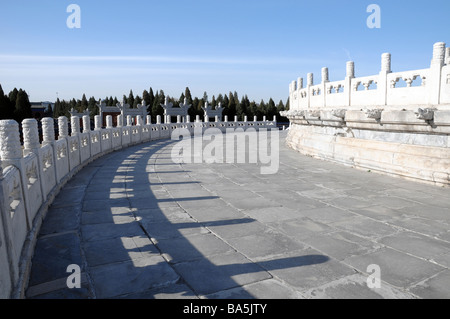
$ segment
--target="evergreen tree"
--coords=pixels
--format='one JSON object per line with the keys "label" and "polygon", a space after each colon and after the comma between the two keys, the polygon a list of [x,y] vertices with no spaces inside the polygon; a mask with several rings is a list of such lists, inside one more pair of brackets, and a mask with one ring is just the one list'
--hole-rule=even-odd
{"label": "evergreen tree", "polygon": [[11,103],[14,109],[15,109],[16,102],[18,93],[19,91],[16,89],[18,88],[14,88],[9,94],[9,96],[8,96]]}
{"label": "evergreen tree", "polygon": [[88,104],[87,109],[89,110],[91,119],[95,118],[94,117],[94,116],[99,114],[99,110],[97,106],[97,102],[95,98],[95,97],[91,96],[88,102]]}
{"label": "evergreen tree", "polygon": [[164,108],[160,105],[165,103],[165,96],[163,90],[159,90],[161,91],[157,91],[152,107],[152,111],[151,113],[153,122],[156,123],[156,119],[158,115],[160,115],[163,122]]}
{"label": "evergreen tree", "polygon": [[269,102],[268,102],[266,114],[268,120],[272,120],[275,115],[277,115],[277,109],[274,102],[272,98],[270,98]]}
{"label": "evergreen tree", "polygon": [[57,98],[53,112],[54,119],[55,118],[59,118],[57,117],[62,116],[64,115],[60,99],[58,98]]}
{"label": "evergreen tree", "polygon": [[180,97],[178,101],[179,101],[179,105],[180,104],[184,103],[185,96],[184,93],[181,93]]}
{"label": "evergreen tree", "polygon": [[88,109],[88,101],[85,94],[84,93],[80,102],[80,105],[79,112],[82,113],[87,109]]}
{"label": "evergreen tree", "polygon": [[13,108],[8,96],[5,95],[1,85],[0,86],[0,119],[13,119],[14,117],[14,111],[15,107]]}
{"label": "evergreen tree", "polygon": [[262,120],[262,117],[258,116],[257,111],[257,105],[255,101],[252,101],[249,106],[249,119],[253,120],[255,115],[256,117],[257,115],[257,121]]}
{"label": "evergreen tree", "polygon": [[187,102],[187,103],[192,105],[193,101],[193,100],[189,87],[186,87],[184,94],[185,98],[186,96]]}
{"label": "evergreen tree", "polygon": [[149,100],[147,106],[148,104],[148,109],[147,107],[148,112],[151,112],[151,109],[155,99],[155,96],[152,88],[150,86],[149,95]]}
{"label": "evergreen tree", "polygon": [[31,105],[27,94],[25,90],[20,89],[17,94],[17,96],[14,115],[15,120],[20,123],[21,122],[25,119],[30,118],[32,118],[32,114]]}
{"label": "evergreen tree", "polygon": [[229,120],[233,120],[230,118],[229,111],[229,99],[227,95],[226,94],[223,98],[222,102],[223,112],[223,116],[228,116]]}
{"label": "evergreen tree", "polygon": [[227,115],[228,115],[230,121],[234,121],[234,116],[238,114],[236,114],[237,108],[237,104],[235,99],[233,93],[230,92],[229,95],[228,113]]}
{"label": "evergreen tree", "polygon": [[134,101],[133,108],[137,108],[138,105],[142,104],[142,100],[139,95],[135,97]]}
{"label": "evergreen tree", "polygon": [[148,91],[146,90],[144,90],[142,96],[142,101],[145,102],[146,106],[147,104],[147,107],[152,104],[149,103],[151,102],[150,100],[150,96]]}
{"label": "evergreen tree", "polygon": [[134,106],[134,102],[135,98],[134,97],[133,92],[131,89],[127,100],[127,104],[129,104],[131,108]]}

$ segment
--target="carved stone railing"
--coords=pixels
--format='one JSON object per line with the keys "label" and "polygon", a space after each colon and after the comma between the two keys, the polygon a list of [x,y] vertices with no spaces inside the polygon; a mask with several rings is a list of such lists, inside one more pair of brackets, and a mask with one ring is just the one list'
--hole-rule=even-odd
{"label": "carved stone railing", "polygon": [[[312,72],[307,75],[307,85],[303,88],[303,77],[289,84],[290,110],[313,108],[325,108],[344,107],[352,109],[370,106],[382,107],[387,106],[393,107],[409,105],[413,106],[428,105],[450,105],[450,50],[445,48],[445,43],[439,42],[433,46],[433,57],[429,68],[393,73],[391,69],[391,53],[382,53],[380,74],[361,77],[355,77],[354,61],[347,62],[347,73],[344,80],[332,82],[328,81],[328,68],[322,68],[322,78],[320,84],[314,84]],[[404,81],[404,85],[400,86],[398,81]]]}
{"label": "carved stone railing", "polygon": [[290,84],[290,110],[280,114],[290,119],[290,129],[286,140],[288,145],[304,154],[368,170],[430,183],[441,186],[450,186],[450,49],[445,47],[445,43],[439,42],[434,45],[430,68],[400,72],[391,72],[391,56],[388,52],[382,55],[380,74],[362,77],[354,77],[354,62],[347,62],[347,74],[343,81],[328,82],[328,68],[322,68],[322,82],[314,86],[312,73],[308,74],[307,85],[304,89],[302,77]]}
{"label": "carved stone railing", "polygon": [[30,264],[37,236],[48,208],[62,187],[84,166],[103,155],[140,143],[161,139],[169,139],[173,130],[185,127],[194,135],[194,129],[201,129],[202,134],[206,129],[214,127],[226,134],[228,128],[239,128],[272,129],[276,128],[276,117],[270,121],[237,122],[228,122],[227,118],[222,122],[214,122],[202,123],[198,117],[196,122],[190,122],[188,117],[186,123],[161,124],[161,117],[157,116],[157,124],[152,124],[148,115],[145,124],[141,115],[134,118],[127,116],[125,125],[121,114],[117,119],[117,126],[113,127],[112,115],[106,116],[106,128],[101,127],[102,120],[98,114],[95,118],[95,129],[91,131],[89,116],[83,116],[81,130],[79,117],[74,116],[70,119],[71,131],[69,136],[68,121],[67,117],[59,117],[57,121],[58,131],[58,140],[55,140],[55,127],[53,118],[41,119],[43,139],[41,144],[39,140],[37,120],[28,118],[22,122],[23,146],[20,140],[19,124],[13,120],[0,120],[0,252],[0,298],[22,298],[28,281]]}

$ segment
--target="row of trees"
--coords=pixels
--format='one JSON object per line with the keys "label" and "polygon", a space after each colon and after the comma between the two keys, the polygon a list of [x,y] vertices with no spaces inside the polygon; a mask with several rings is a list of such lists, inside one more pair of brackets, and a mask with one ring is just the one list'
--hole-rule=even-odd
{"label": "row of trees", "polygon": [[[178,107],[186,99],[188,104],[190,104],[189,115],[194,119],[198,114],[202,117],[204,113],[202,109],[206,101],[214,108],[220,104],[224,108],[223,115],[227,115],[229,119],[233,119],[236,114],[239,120],[243,120],[245,115],[250,119],[257,115],[258,120],[262,120],[265,115],[269,120],[276,116],[278,121],[287,122],[288,120],[280,116],[279,111],[289,110],[289,98],[285,103],[281,100],[276,104],[271,97],[267,103],[263,99],[258,103],[254,101],[250,101],[246,94],[239,99],[238,92],[230,92],[227,94],[220,94],[216,97],[209,98],[206,91],[201,98],[192,96],[189,87],[177,98],[168,96],[169,102],[173,103],[174,107]],[[165,101],[166,96],[163,90],[157,90],[156,94],[150,86],[150,90],[144,90],[141,96],[137,95],[135,96],[132,90],[120,100],[116,97],[107,97],[102,100],[108,106],[115,106],[123,101],[131,107],[136,108],[141,104],[145,103],[147,110],[152,117],[152,122],[156,122],[156,115],[164,115],[164,110],[161,106]],[[90,112],[91,116],[98,115],[98,99],[91,97],[87,99],[84,93],[81,100],[73,99],[69,101],[61,101],[57,99],[54,110],[54,118],[62,115],[69,116],[69,111],[73,109],[79,112],[84,112],[87,108]]]}
{"label": "row of trees", "polygon": [[[250,101],[246,94],[239,99],[238,92],[230,92],[227,94],[220,94],[209,99],[206,91],[201,98],[192,96],[190,90],[187,86],[185,90],[178,98],[168,97],[169,102],[173,103],[174,107],[178,107],[186,99],[187,103],[191,105],[189,111],[189,115],[194,119],[198,114],[202,118],[204,114],[202,109],[207,101],[214,108],[220,104],[224,108],[223,115],[227,115],[230,120],[237,115],[239,120],[243,120],[245,115],[252,121],[255,115],[261,121],[265,115],[270,120],[276,115],[279,122],[287,122],[288,120],[280,116],[279,111],[289,110],[289,99],[285,103],[281,100],[276,104],[271,97],[267,103],[263,99],[258,103],[254,101]],[[164,110],[161,106],[165,101],[166,96],[163,90],[157,90],[156,94],[150,86],[150,90],[143,90],[142,96],[136,95],[136,97],[131,89],[128,95],[124,95],[120,101],[117,97],[107,97],[101,100],[108,106],[115,106],[122,101],[134,108],[143,103],[147,106],[147,110],[152,117],[152,122],[156,123],[156,115],[164,115]],[[0,84],[0,119],[14,119],[20,123],[23,119],[32,117],[31,104],[25,91],[15,89],[5,96]],[[99,113],[97,105],[99,100],[92,96],[88,100],[84,93],[81,99],[61,100],[58,98],[54,105],[51,115],[55,118],[61,116],[65,116],[69,117],[72,109],[81,113],[88,109],[92,118]]]}

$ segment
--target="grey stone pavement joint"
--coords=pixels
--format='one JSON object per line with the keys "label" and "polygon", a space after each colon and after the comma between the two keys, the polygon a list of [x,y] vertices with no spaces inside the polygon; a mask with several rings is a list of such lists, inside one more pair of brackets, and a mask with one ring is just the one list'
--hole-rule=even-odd
{"label": "grey stone pavement joint", "polygon": [[[150,142],[106,155],[84,168],[64,187],[50,208],[41,230],[33,258],[27,298],[193,298],[247,299],[360,298],[450,298],[450,190],[355,169],[303,156],[284,145],[285,132],[280,135],[280,167],[277,174],[260,176],[258,164],[175,164],[171,159],[172,140]],[[72,264],[80,265],[81,288],[68,289],[66,281],[69,275],[66,268]],[[372,274],[370,264],[379,266],[380,288],[370,288],[368,284]]]}

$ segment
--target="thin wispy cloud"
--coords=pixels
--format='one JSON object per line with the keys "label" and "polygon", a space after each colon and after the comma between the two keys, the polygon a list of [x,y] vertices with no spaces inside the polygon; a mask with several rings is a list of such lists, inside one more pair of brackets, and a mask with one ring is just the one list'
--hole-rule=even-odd
{"label": "thin wispy cloud", "polygon": [[203,57],[169,56],[67,56],[57,55],[53,56],[47,55],[0,55],[0,63],[56,63],[91,62],[144,62],[167,63],[184,63],[228,65],[272,65],[281,64],[304,63],[317,63],[319,60],[313,59],[282,57],[254,57],[250,58],[246,57],[231,58],[223,57]]}

